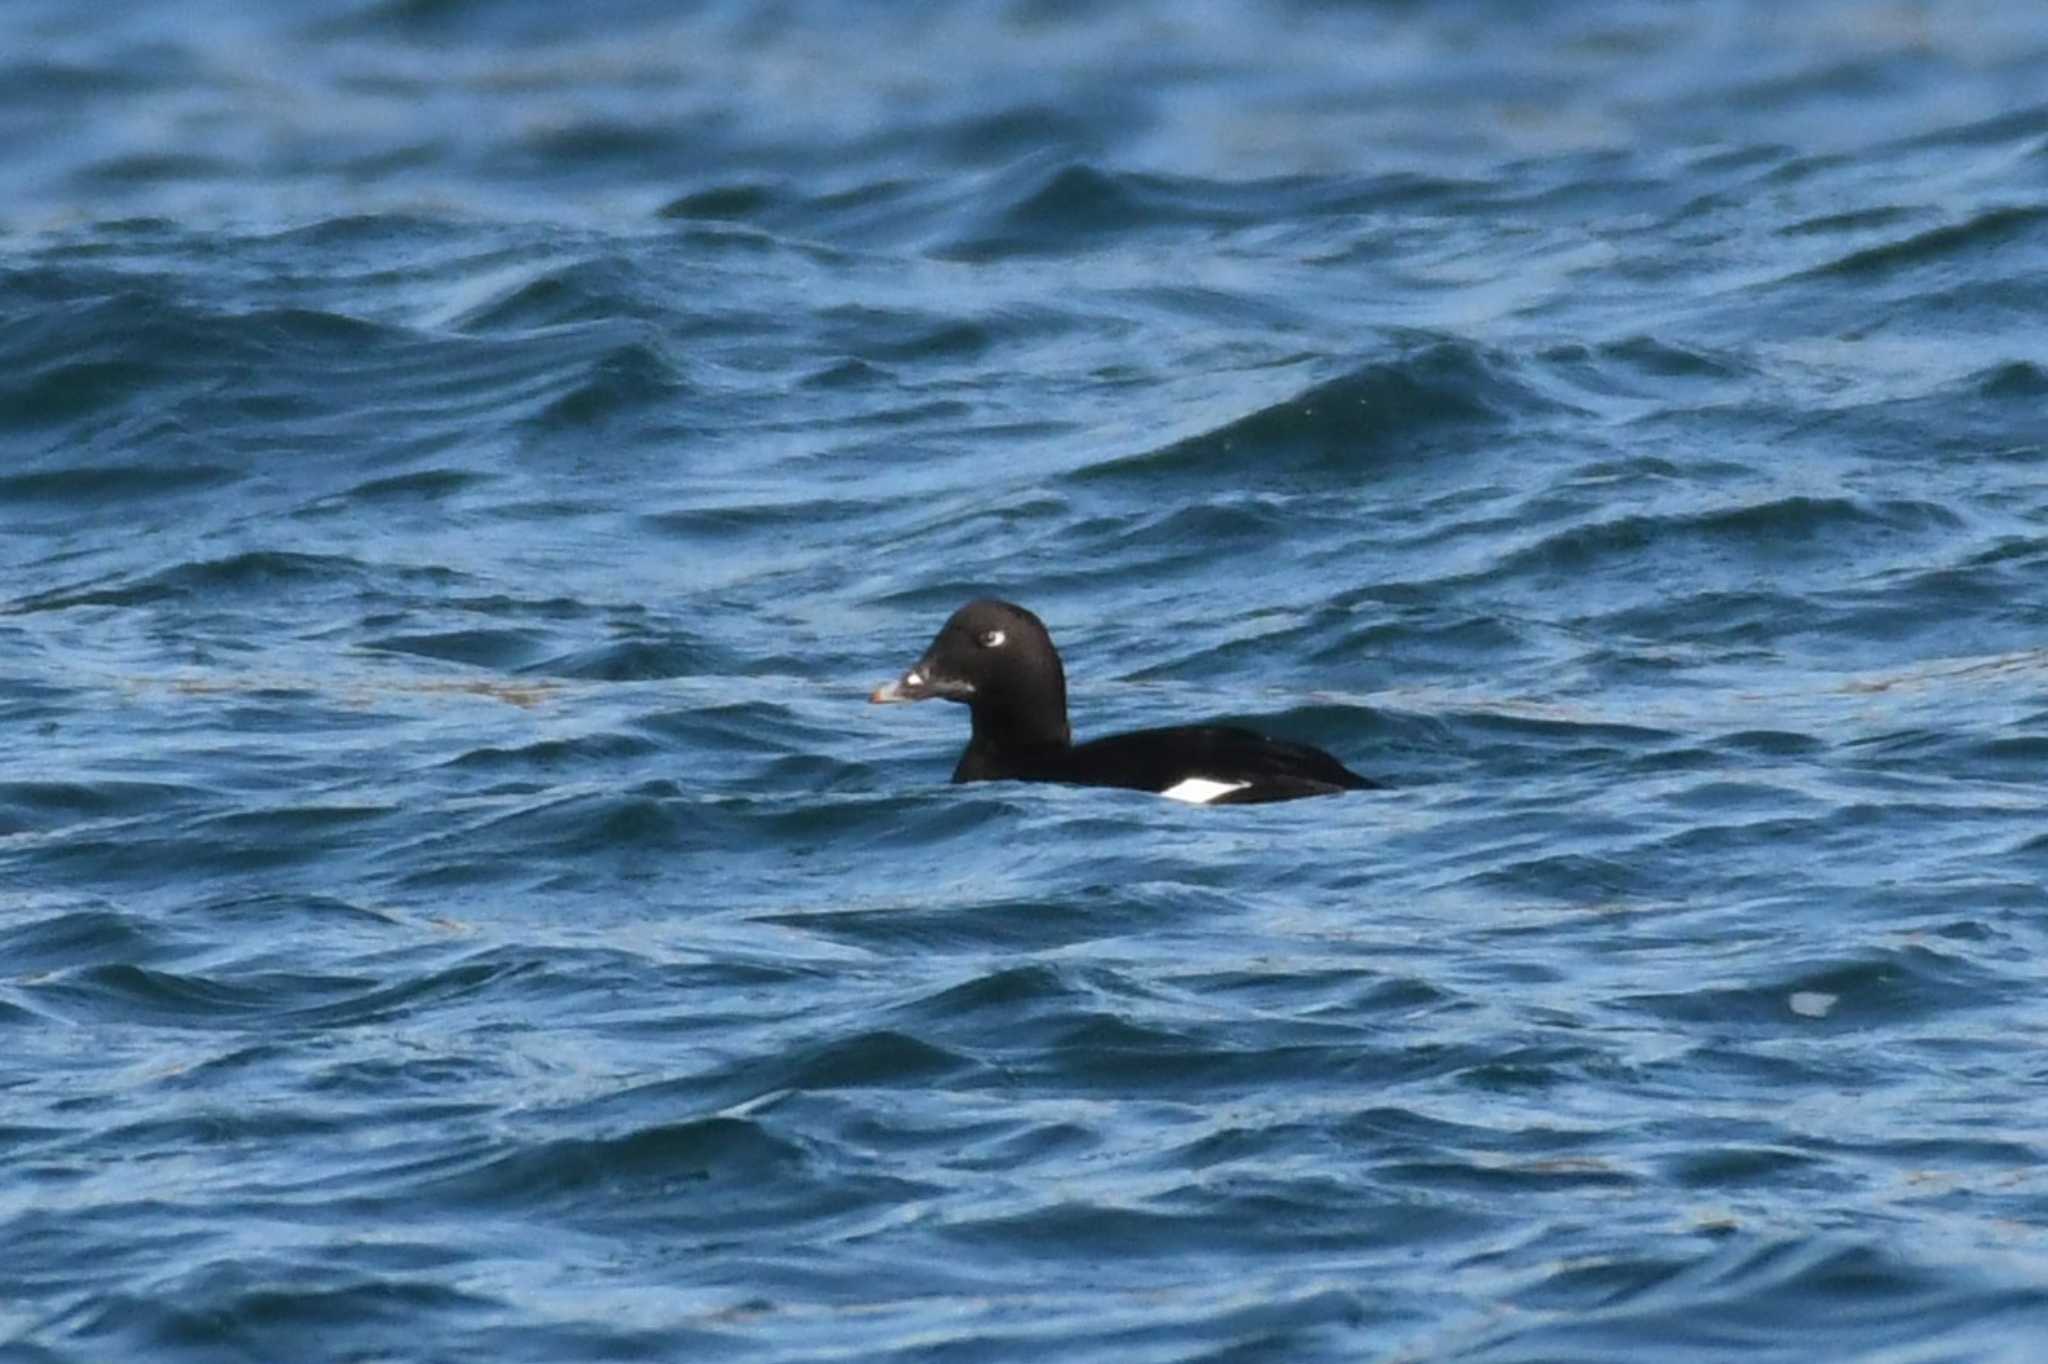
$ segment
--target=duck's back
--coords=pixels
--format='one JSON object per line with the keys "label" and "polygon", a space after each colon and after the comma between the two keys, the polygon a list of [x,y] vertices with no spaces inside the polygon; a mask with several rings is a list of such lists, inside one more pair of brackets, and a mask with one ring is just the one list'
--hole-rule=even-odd
{"label": "duck's back", "polygon": [[1183,800],[1207,804],[1239,804],[1292,799],[1376,787],[1376,783],[1352,771],[1328,753],[1308,745],[1278,740],[1235,726],[1202,725],[1148,729],[1106,737],[1075,746],[1064,754],[1060,779],[1083,784],[1145,790]]}

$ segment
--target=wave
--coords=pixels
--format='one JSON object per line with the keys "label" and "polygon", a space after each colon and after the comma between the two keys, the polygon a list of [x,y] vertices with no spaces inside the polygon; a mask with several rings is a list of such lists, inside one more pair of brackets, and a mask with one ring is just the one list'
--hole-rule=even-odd
{"label": "wave", "polygon": [[1913,270],[1950,263],[1959,257],[1981,258],[2014,250],[2024,255],[2035,255],[2048,239],[2048,208],[2017,206],[1983,209],[1960,222],[1927,229],[1895,241],[1859,249],[1803,273],[1800,278],[1839,279],[1864,283]]}
{"label": "wave", "polygon": [[[132,607],[186,599],[215,603],[242,595],[271,600],[279,592],[313,591],[326,593],[373,577],[371,566],[349,557],[270,550],[251,550],[217,559],[179,563],[124,582],[85,584],[46,590],[0,605],[0,613],[26,613],[68,610],[94,606]],[[414,570],[404,575],[430,582],[446,582],[445,577],[430,570]]]}
{"label": "wave", "polygon": [[1421,345],[1398,358],[1364,365],[1213,429],[1152,450],[1092,463],[1067,476],[1080,483],[1177,477],[1229,479],[1235,487],[1249,479],[1282,483],[1352,481],[1387,466],[1426,459],[1450,449],[1469,451],[1485,432],[1506,430],[1531,417],[1565,411],[1564,406],[1516,376],[1513,361],[1466,342],[1443,340]]}
{"label": "wave", "polygon": [[[1964,1256],[1906,1256],[1850,1227],[1791,1232],[1736,1214],[1702,1229],[1725,1243],[1702,1248],[1696,1236],[1653,1253],[1619,1247],[1589,1263],[1556,1269],[1513,1295],[1528,1311],[1455,1342],[1457,1358],[1481,1364],[1556,1358],[1616,1364],[1640,1358],[1647,1342],[1695,1349],[1707,1341],[1744,1358],[1794,1359],[1814,1353],[1845,1360],[1916,1351],[1990,1360],[2013,1359],[2008,1322],[2048,1313],[2048,1296],[2037,1288],[1997,1287]],[[1789,1160],[1797,1173],[1797,1155],[1764,1150],[1731,1168],[1756,1170]]]}
{"label": "wave", "polygon": [[[1787,1027],[1859,1030],[1879,1026],[1896,1026],[1990,1008],[2025,986],[1963,955],[1913,943],[1848,958],[1780,966],[1772,980],[1706,984],[1684,992],[1628,996],[1626,1006],[1676,1023],[1710,1023],[1722,1037],[1777,1036]],[[1687,843],[1687,851],[1696,854],[1708,851],[1702,841]],[[1763,837],[1769,832],[1751,827],[1752,836]]]}
{"label": "wave", "polygon": [[[1583,584],[1604,576],[1632,594],[1659,593],[1658,610],[1678,609],[1707,590],[1721,603],[1743,606],[1761,598],[1783,597],[1803,581],[1835,585],[1839,563],[1866,562],[1874,551],[1896,552],[1901,543],[1938,544],[1967,523],[1956,511],[1942,504],[1902,497],[1880,499],[1797,494],[1683,512],[1640,512],[1582,520],[1502,553],[1477,573],[1477,581],[1494,582],[1524,578]],[[1787,578],[1788,572],[1809,568],[1812,579]],[[1747,588],[1759,578],[1770,582],[1771,589]]]}

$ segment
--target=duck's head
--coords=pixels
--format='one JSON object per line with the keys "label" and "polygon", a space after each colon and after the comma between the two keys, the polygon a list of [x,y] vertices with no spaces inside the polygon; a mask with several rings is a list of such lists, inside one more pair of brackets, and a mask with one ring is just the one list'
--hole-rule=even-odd
{"label": "duck's head", "polygon": [[1008,602],[984,598],[961,607],[949,619],[917,662],[900,677],[877,688],[869,699],[878,704],[941,698],[968,704],[974,712],[976,732],[1028,742],[1068,743],[1065,682],[1060,658],[1043,623],[1032,612]]}

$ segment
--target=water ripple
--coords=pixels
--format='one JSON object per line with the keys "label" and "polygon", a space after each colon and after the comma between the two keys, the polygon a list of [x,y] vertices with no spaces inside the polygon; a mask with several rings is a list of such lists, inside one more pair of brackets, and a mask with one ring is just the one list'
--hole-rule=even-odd
{"label": "water ripple", "polygon": [[[2048,492],[2043,20],[2027,5],[1944,16],[1865,6],[1296,6],[1096,7],[980,0],[944,7],[670,5],[311,0],[299,6],[113,6],[81,26],[46,3],[0,7],[0,164],[0,1033],[0,1353],[12,1358],[843,1359],[2030,1361],[2045,1330],[2042,1024]],[[1060,640],[1076,733],[1229,721],[1329,748],[1383,789],[1283,806],[1199,809],[1120,789],[948,782],[970,724],[963,706],[867,706],[963,599],[1021,600]]]}

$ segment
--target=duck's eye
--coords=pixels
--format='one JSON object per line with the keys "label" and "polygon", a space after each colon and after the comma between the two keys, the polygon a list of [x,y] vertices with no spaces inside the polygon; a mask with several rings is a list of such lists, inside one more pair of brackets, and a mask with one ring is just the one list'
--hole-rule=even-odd
{"label": "duck's eye", "polygon": [[988,648],[998,647],[1005,643],[1006,635],[1002,630],[992,629],[981,633],[978,637],[978,644],[983,647]]}

